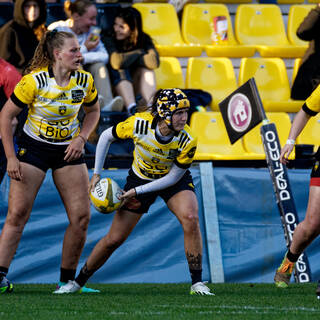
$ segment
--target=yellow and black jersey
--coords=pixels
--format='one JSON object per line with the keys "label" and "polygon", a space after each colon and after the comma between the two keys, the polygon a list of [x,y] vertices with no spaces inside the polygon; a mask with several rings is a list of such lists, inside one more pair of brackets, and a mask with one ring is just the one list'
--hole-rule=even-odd
{"label": "yellow and black jersey", "polygon": [[97,100],[97,92],[95,88],[93,79],[91,74],[83,70],[79,70],[71,73],[70,82],[66,87],[61,87],[56,83],[52,69],[46,67],[35,71],[23,77],[16,87],[11,97],[12,101],[18,106],[22,108],[29,107],[27,120],[24,126],[24,131],[33,138],[39,141],[53,143],[68,144],[72,138],[78,134],[80,130],[77,115],[82,104],[89,106],[95,104]]}
{"label": "yellow and black jersey", "polygon": [[304,105],[303,106],[304,111],[313,116],[317,114],[320,110],[320,85],[319,85],[306,100]]}
{"label": "yellow and black jersey", "polygon": [[125,121],[120,123],[113,127],[113,136],[116,138],[125,139],[129,138],[133,139],[135,145],[134,154],[134,159],[132,167],[133,171],[141,178],[151,180],[163,177],[170,171],[173,163],[182,168],[187,168],[191,165],[196,150],[197,142],[188,125],[180,132],[173,136],[171,140],[165,143],[158,141],[156,134],[156,127],[157,121],[150,112],[142,112],[130,117]]}

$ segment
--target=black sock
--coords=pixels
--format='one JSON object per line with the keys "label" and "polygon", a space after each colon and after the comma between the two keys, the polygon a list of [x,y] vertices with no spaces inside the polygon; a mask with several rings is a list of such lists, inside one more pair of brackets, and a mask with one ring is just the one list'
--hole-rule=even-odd
{"label": "black sock", "polygon": [[79,275],[78,275],[75,280],[82,288],[88,280],[94,273],[97,270],[88,270],[87,265],[87,263],[85,263],[85,264],[80,271]]}
{"label": "black sock", "polygon": [[0,266],[0,280],[1,282],[2,278],[6,276],[8,272],[8,268]]}
{"label": "black sock", "polygon": [[200,270],[193,270],[189,269],[191,277],[192,283],[192,285],[198,282],[202,282],[202,272],[201,268]]}
{"label": "black sock", "polygon": [[60,282],[66,283],[70,280],[74,280],[76,271],[75,269],[68,269],[60,268]]}
{"label": "black sock", "polygon": [[296,262],[301,254],[294,254],[289,250],[291,249],[289,249],[286,256],[288,260],[292,262]]}

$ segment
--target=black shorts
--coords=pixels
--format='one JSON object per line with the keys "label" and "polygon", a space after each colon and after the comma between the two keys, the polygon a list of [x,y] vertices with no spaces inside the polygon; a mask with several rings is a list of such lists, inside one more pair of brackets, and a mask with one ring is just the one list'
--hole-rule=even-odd
{"label": "black shorts", "polygon": [[[142,194],[135,197],[138,201],[134,205],[135,207],[133,208],[130,203],[121,208],[127,210],[137,213],[142,214],[148,212],[149,208],[155,201],[158,195],[167,203],[170,198],[179,192],[185,190],[190,190],[194,192],[194,187],[193,180],[191,174],[189,170],[187,170],[183,177],[174,185],[165,189],[159,191]],[[127,191],[138,186],[143,185],[150,182],[149,180],[140,179],[130,168],[129,173],[127,180],[123,190]]]}
{"label": "black shorts", "polygon": [[45,172],[50,168],[53,170],[61,168],[65,166],[72,165],[76,165],[80,164],[85,163],[83,155],[78,159],[68,162],[64,160],[65,155],[65,151],[68,145],[56,145],[42,142],[34,139],[23,133],[18,142],[18,148],[17,157],[19,161],[27,163],[32,165],[40,169]]}

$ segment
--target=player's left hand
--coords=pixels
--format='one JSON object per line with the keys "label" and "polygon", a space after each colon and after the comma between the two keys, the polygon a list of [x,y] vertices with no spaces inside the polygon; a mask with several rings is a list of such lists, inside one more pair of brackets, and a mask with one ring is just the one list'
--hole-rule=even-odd
{"label": "player's left hand", "polygon": [[70,162],[79,158],[82,154],[84,146],[84,142],[82,138],[79,136],[78,136],[72,140],[65,151],[65,155],[66,154],[64,158],[65,161]]}
{"label": "player's left hand", "polygon": [[130,202],[130,200],[136,196],[136,192],[134,188],[131,189],[127,191],[123,191],[123,193],[120,197],[119,195],[119,200],[121,200],[122,201],[121,206],[125,205],[126,203]]}

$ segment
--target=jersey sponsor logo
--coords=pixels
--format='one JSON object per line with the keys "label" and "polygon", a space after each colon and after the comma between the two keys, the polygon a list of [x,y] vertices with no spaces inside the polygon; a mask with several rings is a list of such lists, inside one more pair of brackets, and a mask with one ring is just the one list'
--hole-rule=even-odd
{"label": "jersey sponsor logo", "polygon": [[138,119],[136,123],[136,134],[142,134],[147,135],[148,131],[149,121],[145,121],[145,120]]}
{"label": "jersey sponsor logo", "polygon": [[68,100],[68,98],[65,92],[62,92],[58,98],[55,100]]}
{"label": "jersey sponsor logo", "polygon": [[193,158],[195,154],[196,151],[196,147],[192,147],[194,148],[191,148],[187,154],[187,155],[189,158]]}
{"label": "jersey sponsor logo", "polygon": [[152,151],[155,153],[162,155],[164,155],[164,153],[162,149],[153,149]]}
{"label": "jersey sponsor logo", "polygon": [[81,103],[84,96],[84,94],[83,90],[79,89],[75,90],[71,90],[72,99],[72,103]]}
{"label": "jersey sponsor logo", "polygon": [[48,86],[48,82],[46,73],[44,72],[42,72],[40,73],[35,76],[38,83],[38,88],[40,89],[46,86]]}

